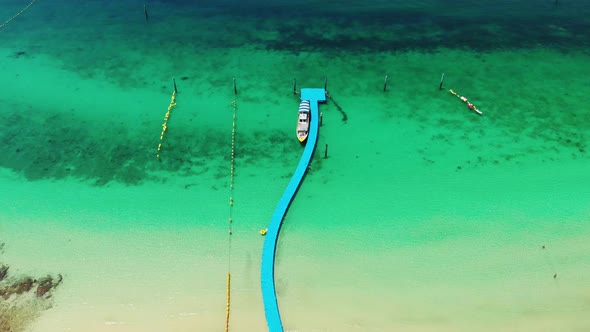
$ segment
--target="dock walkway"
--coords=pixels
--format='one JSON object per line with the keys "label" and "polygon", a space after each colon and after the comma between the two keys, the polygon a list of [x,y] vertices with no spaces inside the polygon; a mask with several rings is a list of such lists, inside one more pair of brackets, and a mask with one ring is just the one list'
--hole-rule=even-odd
{"label": "dock walkway", "polygon": [[326,98],[326,93],[324,89],[313,89],[307,88],[301,90],[301,100],[309,100],[311,108],[311,118],[309,132],[307,140],[302,156],[294,173],[276,208],[268,227],[264,243],[262,256],[261,281],[263,300],[268,329],[271,332],[283,332],[283,328],[281,320],[276,296],[274,276],[275,251],[282,222],[287,210],[297,191],[307,170],[316,147],[319,131],[319,102],[325,102]]}

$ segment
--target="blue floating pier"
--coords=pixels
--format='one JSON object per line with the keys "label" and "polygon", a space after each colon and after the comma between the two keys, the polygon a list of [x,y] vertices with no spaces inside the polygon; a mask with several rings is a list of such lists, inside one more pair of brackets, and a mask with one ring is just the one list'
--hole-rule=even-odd
{"label": "blue floating pier", "polygon": [[283,332],[283,328],[281,320],[276,296],[274,276],[275,251],[282,222],[289,206],[293,199],[298,189],[307,170],[315,149],[317,143],[319,128],[319,102],[326,102],[326,93],[324,89],[314,88],[301,89],[301,100],[310,100],[311,118],[307,141],[302,156],[296,169],[274,212],[266,234],[263,248],[261,268],[261,284],[264,307],[268,328],[270,332]]}

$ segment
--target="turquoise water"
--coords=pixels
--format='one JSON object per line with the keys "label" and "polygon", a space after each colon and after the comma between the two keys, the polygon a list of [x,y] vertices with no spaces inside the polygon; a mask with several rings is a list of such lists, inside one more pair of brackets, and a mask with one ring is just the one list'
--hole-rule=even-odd
{"label": "turquoise water", "polygon": [[[0,102],[5,110],[0,145],[0,262],[11,265],[11,276],[63,274],[64,281],[45,304],[28,298],[10,312],[13,302],[0,299],[0,329],[19,331],[111,330],[132,331],[210,331],[224,328],[227,272],[232,272],[230,331],[257,331],[265,329],[259,277],[262,241],[259,231],[265,228],[303,150],[294,135],[298,98],[292,94],[294,77],[299,87],[323,87],[326,76],[332,100],[321,107],[323,124],[313,164],[285,219],[277,250],[276,282],[281,315],[286,331],[498,331],[582,331],[588,329],[590,253],[588,216],[590,212],[587,97],[589,93],[588,10],[582,3],[525,1],[518,4],[426,1],[407,3],[376,1],[362,3],[295,1],[260,4],[254,1],[148,2],[149,23],[145,20],[143,3],[91,1],[81,4],[40,1],[0,30]],[[236,165],[231,250],[228,244],[232,107],[237,102]],[[160,162],[155,158],[163,121],[170,100],[173,76],[179,91],[164,139]],[[28,3],[11,0],[0,8],[0,18],[10,18]],[[467,96],[484,114],[478,117],[447,90]],[[439,91],[439,79],[445,72],[444,90]],[[234,95],[232,79],[237,81],[238,95]]]}

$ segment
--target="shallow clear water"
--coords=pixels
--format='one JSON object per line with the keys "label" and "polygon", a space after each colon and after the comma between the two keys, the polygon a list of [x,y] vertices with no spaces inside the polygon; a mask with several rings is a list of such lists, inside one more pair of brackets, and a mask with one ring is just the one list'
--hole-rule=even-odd
{"label": "shallow clear water", "polygon": [[[322,87],[327,76],[331,101],[321,107],[323,120],[318,147],[309,172],[284,221],[278,247],[276,273],[278,300],[287,331],[496,331],[582,331],[588,329],[590,263],[588,238],[590,205],[588,141],[589,9],[581,2],[502,1],[493,3],[428,1],[408,2],[276,1],[268,5],[252,1],[148,2],[149,23],[145,20],[143,3],[106,1],[78,3],[40,1],[0,30],[0,103],[4,110],[4,124],[0,130],[0,243],[6,243],[0,258],[16,274],[64,274],[64,283],[53,293],[51,310],[31,311],[22,328],[34,331],[171,331],[218,330],[225,326],[225,273],[232,271],[231,331],[265,330],[259,278],[262,238],[258,231],[265,228],[303,150],[294,136],[298,98],[292,94],[294,77],[300,87]],[[234,99],[238,103],[234,200],[231,249],[228,245],[232,106]],[[155,158],[163,121],[173,88],[173,76],[179,91],[163,142],[161,162]],[[27,4],[13,0],[0,7],[0,18],[8,19]],[[466,96],[484,115],[478,116],[447,90]],[[444,90],[438,91],[441,74],[445,72]],[[234,95],[232,79],[237,81],[238,95]]]}

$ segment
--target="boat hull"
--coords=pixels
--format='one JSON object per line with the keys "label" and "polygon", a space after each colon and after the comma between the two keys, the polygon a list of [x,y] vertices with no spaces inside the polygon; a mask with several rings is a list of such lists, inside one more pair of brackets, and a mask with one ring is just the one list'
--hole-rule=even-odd
{"label": "boat hull", "polygon": [[311,112],[310,105],[309,101],[304,100],[300,103],[298,115],[298,120],[296,132],[298,140],[303,143],[307,140],[309,129]]}

